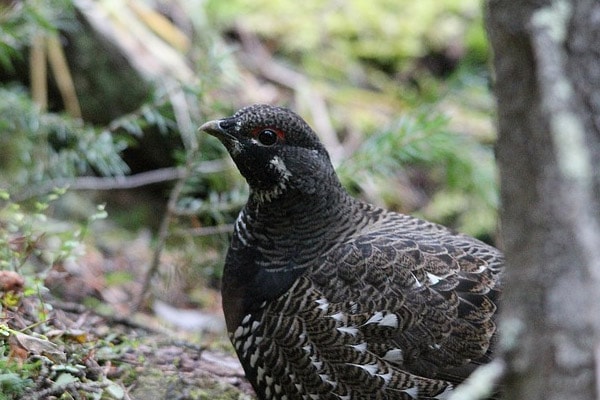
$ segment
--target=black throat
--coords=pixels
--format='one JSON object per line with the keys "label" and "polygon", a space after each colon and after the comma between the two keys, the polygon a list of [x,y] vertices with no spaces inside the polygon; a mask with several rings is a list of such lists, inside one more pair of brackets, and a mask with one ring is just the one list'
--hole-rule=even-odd
{"label": "black throat", "polygon": [[264,197],[251,194],[248,203],[241,212],[236,222],[231,244],[227,255],[223,277],[223,304],[229,331],[236,328],[245,315],[258,312],[268,302],[280,296],[290,289],[296,280],[313,266],[318,264],[321,257],[344,240],[349,227],[356,222],[356,200],[349,196],[336,179],[334,183],[329,185],[327,190],[315,190],[311,193],[291,189],[279,194],[276,198],[265,201]]}

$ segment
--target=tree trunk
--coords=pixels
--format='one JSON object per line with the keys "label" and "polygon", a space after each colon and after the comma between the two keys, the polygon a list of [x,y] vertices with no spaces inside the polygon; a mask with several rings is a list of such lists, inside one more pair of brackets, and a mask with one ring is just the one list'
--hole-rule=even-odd
{"label": "tree trunk", "polygon": [[507,366],[505,399],[583,400],[600,399],[600,2],[596,0],[541,0],[535,1],[487,0],[487,27],[494,54],[499,133],[497,155],[500,169],[502,209],[501,221],[507,262],[504,297],[500,324],[501,336],[501,354]]}

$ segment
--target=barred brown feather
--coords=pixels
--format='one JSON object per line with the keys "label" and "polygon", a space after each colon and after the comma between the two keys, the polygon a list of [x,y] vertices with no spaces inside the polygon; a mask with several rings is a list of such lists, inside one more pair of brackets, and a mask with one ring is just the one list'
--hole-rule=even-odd
{"label": "barred brown feather", "polygon": [[265,105],[256,105],[239,110],[233,117],[207,123],[200,128],[222,140],[250,187],[250,198],[237,219],[223,274],[223,305],[230,337],[248,378],[260,399],[443,399],[479,365],[489,361],[496,334],[495,319],[504,257],[498,250],[470,237],[452,232],[445,227],[362,203],[348,195],[338,181],[326,151],[310,127],[298,116],[289,110]]}

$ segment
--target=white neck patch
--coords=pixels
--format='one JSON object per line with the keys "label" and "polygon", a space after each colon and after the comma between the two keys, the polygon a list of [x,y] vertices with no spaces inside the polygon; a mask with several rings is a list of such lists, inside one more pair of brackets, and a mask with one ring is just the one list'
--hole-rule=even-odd
{"label": "white neck patch", "polygon": [[269,202],[274,199],[281,195],[286,188],[287,187],[287,183],[292,174],[287,168],[283,160],[279,156],[275,156],[269,161],[269,165],[273,167],[278,173],[279,171],[280,178],[279,182],[273,187],[269,189],[254,192],[255,198],[261,202]]}
{"label": "white neck patch", "polygon": [[273,166],[276,170],[280,172],[283,178],[282,182],[285,184],[287,181],[292,175],[287,168],[284,162],[279,156],[278,156],[273,157],[269,162],[269,164]]}

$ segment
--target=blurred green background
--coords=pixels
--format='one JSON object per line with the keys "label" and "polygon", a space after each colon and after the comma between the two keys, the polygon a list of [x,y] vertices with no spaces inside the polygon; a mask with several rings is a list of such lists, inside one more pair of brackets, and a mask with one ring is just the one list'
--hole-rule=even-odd
{"label": "blurred green background", "polygon": [[[185,291],[194,291],[199,282],[216,288],[231,226],[246,197],[247,187],[216,140],[197,133],[197,126],[209,119],[229,115],[244,105],[261,102],[291,107],[305,118],[321,136],[330,151],[342,182],[354,195],[381,206],[433,220],[492,243],[496,241],[497,186],[493,150],[495,137],[488,67],[489,53],[482,23],[482,8],[477,0],[348,0],[290,2],[279,0],[142,1],[41,0],[3,2],[0,6],[0,151],[1,225],[5,243],[26,231],[14,216],[44,215],[45,223],[31,223],[30,240],[45,231],[115,253],[117,248],[147,232],[148,253],[170,251],[178,255],[178,273],[188,277]],[[55,229],[59,222],[86,227],[79,235]],[[4,266],[19,264],[22,254],[4,253]],[[90,217],[97,215],[97,205],[102,204],[103,221],[90,224]],[[38,246],[44,249],[46,239],[39,239]]]}
{"label": "blurred green background", "polygon": [[[39,386],[71,383],[96,390],[95,398],[122,399],[127,389],[133,396],[142,372],[151,380],[179,376],[137,369],[128,357],[149,357],[165,337],[182,337],[205,348],[232,351],[223,328],[218,288],[232,225],[247,196],[247,186],[217,140],[196,131],[207,120],[231,115],[238,108],[257,102],[290,107],[305,118],[328,147],[342,182],[352,194],[374,204],[434,221],[497,245],[497,182],[493,151],[495,135],[488,48],[479,0],[306,0],[299,2],[276,0],[16,0],[0,2],[0,272],[22,286],[20,291],[6,291],[0,278],[0,399],[15,399]],[[66,361],[42,368],[39,360],[27,359],[24,368],[11,360],[14,348],[9,339],[17,331],[30,336],[60,332],[43,344],[65,349]],[[246,398],[217,378],[215,384],[183,385],[182,392],[201,391],[188,398]],[[64,309],[55,309],[50,298],[76,310],[79,343],[72,344]],[[186,318],[210,321],[193,327],[168,306],[204,315]],[[81,304],[128,329],[116,328],[79,309]],[[138,310],[146,317],[144,336],[136,336]],[[91,359],[104,367],[102,374],[83,363]],[[120,371],[109,377],[111,365]]]}

